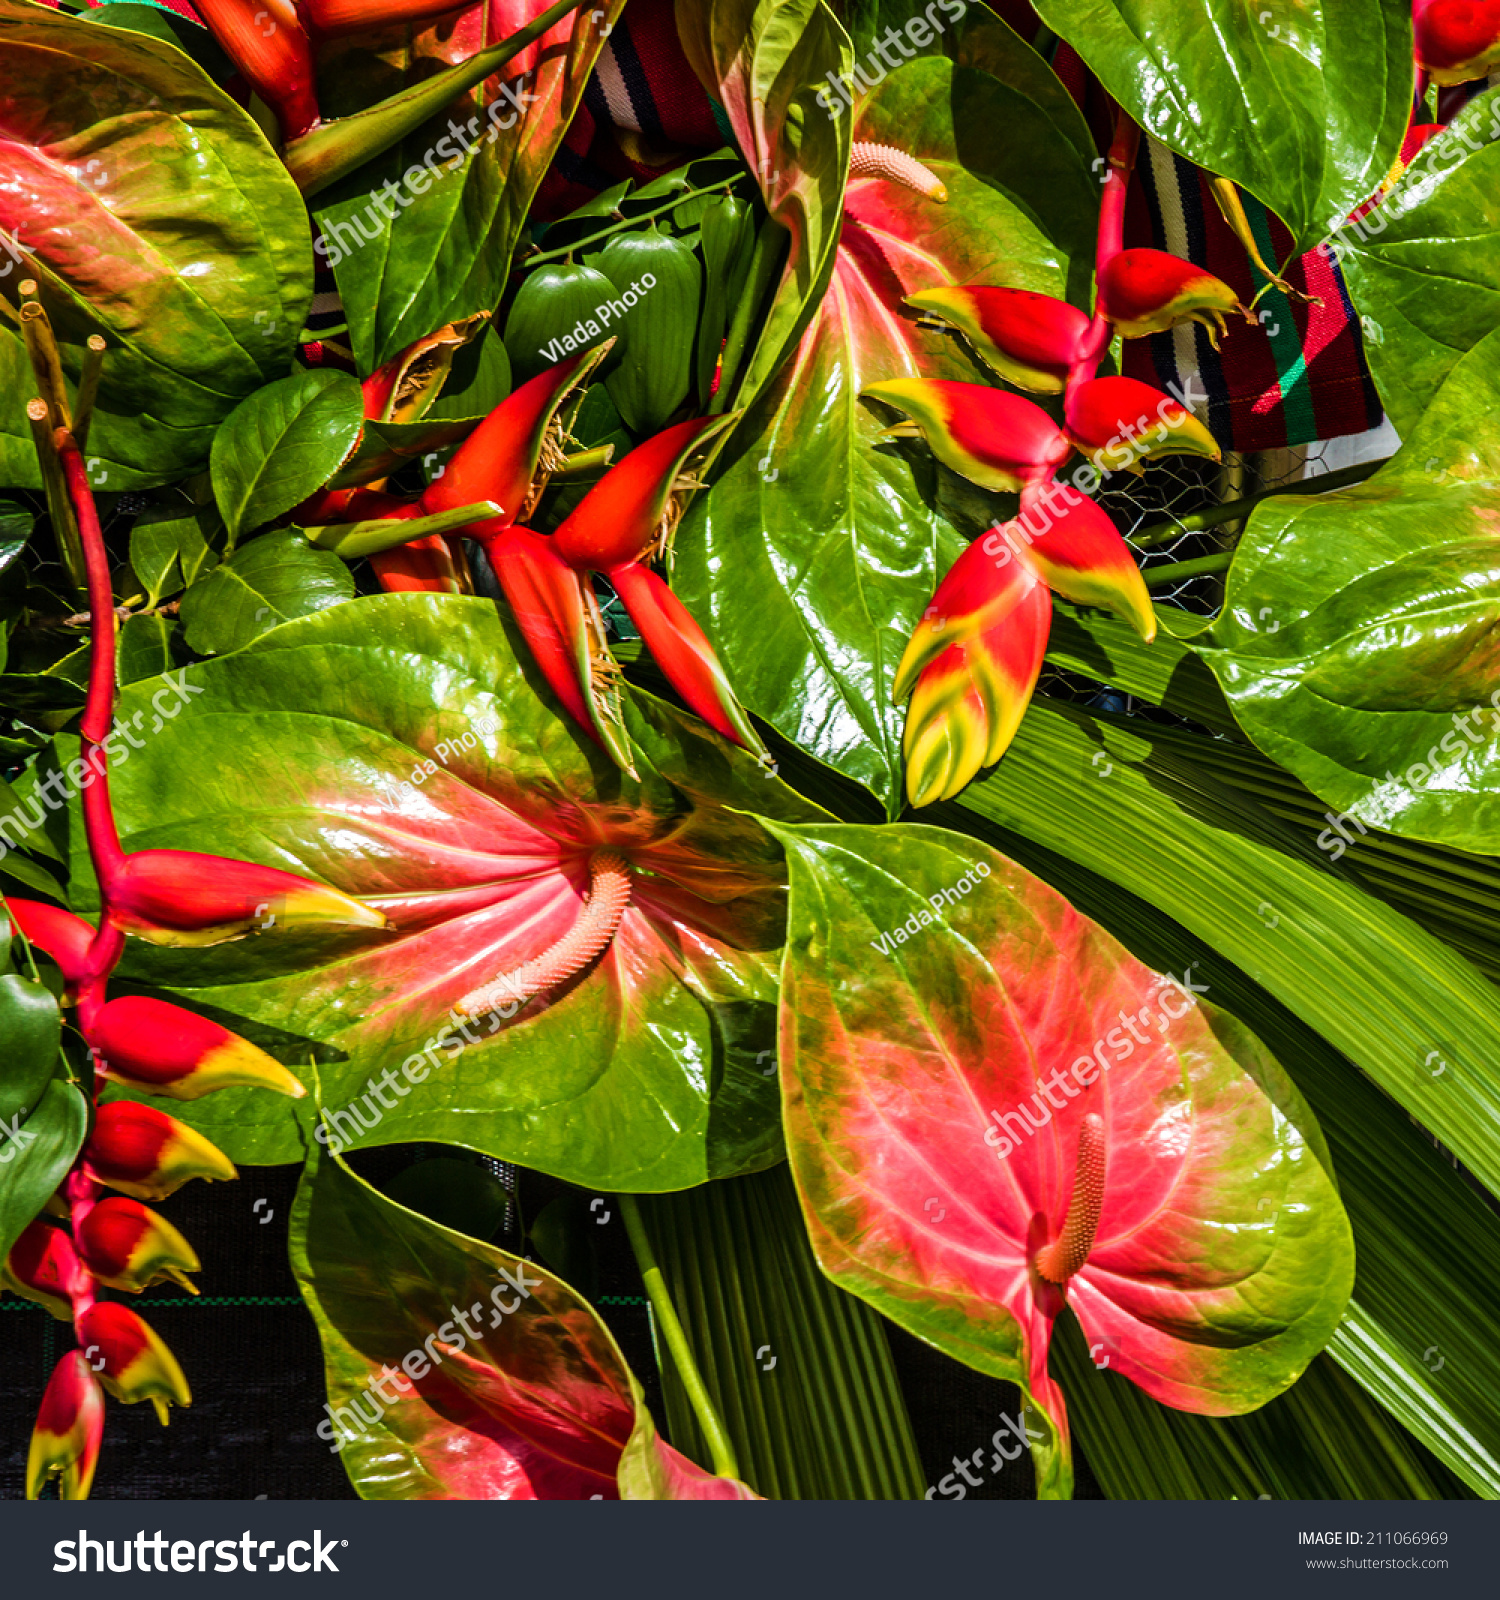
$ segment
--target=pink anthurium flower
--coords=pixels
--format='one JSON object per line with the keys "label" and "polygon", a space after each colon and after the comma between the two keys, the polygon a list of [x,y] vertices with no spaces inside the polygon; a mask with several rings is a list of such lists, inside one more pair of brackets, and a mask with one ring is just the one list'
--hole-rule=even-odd
{"label": "pink anthurium flower", "polygon": [[1289,1078],[1246,1028],[1202,1000],[1202,978],[1154,974],[1041,881],[971,838],[900,823],[878,834],[854,826],[772,827],[787,849],[792,884],[781,1040],[788,1145],[813,1244],[826,1273],[914,1333],[982,1371],[1019,1383],[1040,1426],[1034,1453],[1043,1498],[1071,1492],[1065,1396],[1047,1370],[1055,1321],[1068,1308],[1111,1370],[1168,1406],[1214,1416],[1251,1411],[1290,1386],[1339,1325],[1353,1282],[1353,1245],[1317,1124]]}

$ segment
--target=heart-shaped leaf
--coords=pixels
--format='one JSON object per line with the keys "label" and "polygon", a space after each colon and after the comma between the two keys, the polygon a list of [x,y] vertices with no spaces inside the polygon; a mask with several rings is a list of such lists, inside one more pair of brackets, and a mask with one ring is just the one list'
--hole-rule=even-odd
{"label": "heart-shaped leaf", "polygon": [[317,1432],[340,1454],[356,1489],[366,1499],[756,1499],[744,1484],[703,1472],[657,1437],[638,1384],[602,1320],[574,1290],[538,1265],[427,1220],[378,1194],[339,1162],[313,1149],[299,1188],[290,1227],[292,1264],[322,1340],[330,1396]]}
{"label": "heart-shaped leaf", "polygon": [[360,384],[349,375],[332,369],[303,369],[250,395],[226,420],[212,443],[211,470],[215,497],[232,540],[282,515],[329,481],[354,449],[363,427],[364,410]]}
{"label": "heart-shaped leaf", "polygon": [[1500,394],[1498,330],[1462,358],[1395,459],[1367,482],[1325,497],[1272,499],[1254,513],[1237,550],[1222,615],[1209,633],[1192,642],[1218,677],[1244,730],[1259,746],[1335,807],[1322,846],[1341,855],[1360,827],[1375,826],[1484,853],[1500,851],[1500,700],[1495,700],[1494,640],[1500,621]]}
{"label": "heart-shaped leaf", "polygon": [[1306,252],[1379,188],[1398,154],[1410,116],[1413,74],[1410,0],[1196,0],[1034,0],[1042,21],[1075,48],[1117,101],[1154,137],[1212,173],[1241,184],[1280,216],[1294,236],[1296,253]]}
{"label": "heart-shaped leaf", "polygon": [[[467,1145],[599,1188],[666,1190],[769,1164],[780,1156],[775,1090],[756,1057],[770,1047],[784,904],[781,850],[744,812],[755,808],[801,822],[819,815],[749,757],[648,696],[627,701],[640,781],[626,777],[543,693],[487,600],[414,594],[363,599],[275,629],[235,655],[187,671],[201,691],[114,776],[113,795],[127,849],[161,846],[226,853],[295,870],[372,900],[393,926],[364,936],[280,932],[202,951],[129,952],[128,973],[178,990],[293,1063],[316,1046],[335,1139],[355,1144],[430,1139]],[[459,1035],[449,1012],[462,996],[546,950],[576,924],[590,880],[588,860],[598,846],[619,847],[633,864],[632,897],[610,946],[589,968],[505,1018],[495,1013]],[[236,1160],[287,1161],[301,1148],[289,1104],[227,1090],[183,1110]],[[368,1079],[389,1070],[402,1089],[370,1101]],[[126,689],[122,718],[154,684]]]}
{"label": "heart-shaped leaf", "polygon": [[39,1101],[27,1116],[12,1120],[0,1145],[0,1260],[4,1259],[22,1230],[35,1218],[67,1174],[83,1144],[89,1121],[89,1104],[75,1084],[54,1078],[47,1083]]}
{"label": "heart-shaped leaf", "polygon": [[[977,1369],[1021,1383],[1052,1429],[1038,1453],[1041,1493],[1068,1493],[1067,1428],[1062,1393],[1046,1373],[1052,1323],[1066,1304],[1115,1370],[1167,1405],[1221,1416],[1252,1410],[1288,1387],[1333,1334],[1354,1278],[1351,1239],[1312,1114],[1267,1050],[1233,1018],[1198,1002],[1191,974],[1158,977],[1038,879],[976,842],[926,826],[771,828],[787,847],[792,899],[781,1001],[788,1147],[823,1270],[902,1325]],[[1079,1249],[1061,1271],[1047,1253],[1072,1238]]]}
{"label": "heart-shaped leaf", "polygon": [[1447,131],[1427,143],[1392,192],[1375,209],[1336,232],[1333,246],[1344,271],[1352,300],[1361,314],[1364,350],[1389,417],[1403,439],[1409,435],[1460,357],[1500,324],[1500,253],[1495,250],[1491,207],[1500,172],[1500,96],[1493,92],[1466,106]]}
{"label": "heart-shaped leaf", "polygon": [[[437,327],[499,304],[526,212],[582,97],[591,70],[624,0],[573,11],[506,65],[504,83],[492,79],[321,197],[315,213],[336,278],[358,367],[367,373]],[[345,116],[427,77],[436,65],[456,65],[521,29],[538,9],[524,0],[489,0],[410,31],[409,42],[372,57],[367,37],[356,35],[324,49],[321,82],[335,86],[324,113]]]}
{"label": "heart-shaped leaf", "polygon": [[[2,271],[10,283],[33,276],[62,347],[64,369],[76,384],[87,337],[102,333],[109,345],[89,447],[113,490],[160,484],[202,467],[217,423],[244,397],[285,370],[313,290],[305,209],[295,186],[252,120],[176,47],[138,33],[98,26],[18,0],[0,0],[0,74],[7,86],[6,168],[11,177],[0,197],[0,231],[11,246]],[[36,389],[18,328],[0,320],[0,386],[9,398],[0,421],[0,470],[6,483],[38,485],[38,467],[21,402]]]}
{"label": "heart-shaped leaf", "polygon": [[180,612],[189,645],[200,654],[225,654],[290,619],[307,615],[354,599],[354,584],[347,565],[334,553],[312,547],[300,530],[284,527],[263,534],[212,570],[183,597]]}
{"label": "heart-shaped leaf", "polygon": [[832,279],[792,361],[735,436],[739,457],[691,509],[677,540],[676,586],[710,635],[741,701],[824,762],[873,789],[894,815],[901,805],[901,711],[890,696],[896,664],[939,579],[964,547],[950,489],[924,448],[905,450],[879,441],[888,421],[858,395],[880,379],[923,376],[975,381],[975,365],[952,338],[921,329],[902,296],[947,283],[996,283],[1077,298],[1086,295],[1099,188],[1088,171],[1088,133],[1069,97],[1039,58],[998,22],[974,30],[965,39],[965,64],[922,58],[896,71],[863,105],[854,133],[859,141],[898,145],[936,173],[950,193],[947,205],[880,178],[851,180]]}
{"label": "heart-shaped leaf", "polygon": [[41,1098],[57,1064],[61,1030],[60,1015],[55,997],[41,984],[18,972],[9,972],[0,977],[0,1038],[4,1039],[4,1065],[0,1080],[0,1135],[27,1116]]}

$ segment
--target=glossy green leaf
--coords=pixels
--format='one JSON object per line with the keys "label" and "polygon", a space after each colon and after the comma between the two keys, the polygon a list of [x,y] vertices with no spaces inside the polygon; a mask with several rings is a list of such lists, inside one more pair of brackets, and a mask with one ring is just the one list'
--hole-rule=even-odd
{"label": "glossy green leaf", "polygon": [[340,1453],[356,1490],[366,1499],[752,1499],[743,1484],[706,1475],[656,1437],[638,1385],[603,1322],[574,1290],[540,1266],[427,1220],[379,1195],[338,1161],[313,1149],[297,1193],[291,1224],[291,1262],[322,1339],[329,1398],[318,1434]]}
{"label": "glossy green leaf", "polygon": [[[492,78],[320,198],[315,213],[349,324],[349,337],[360,371],[366,373],[445,323],[499,305],[526,213],[574,113],[609,27],[618,20],[625,0],[605,0],[569,14],[505,66],[504,87]],[[325,114],[346,116],[426,78],[436,65],[457,64],[514,33],[537,12],[526,0],[496,0],[411,28],[407,43],[372,56],[367,39],[357,35],[324,48],[319,82],[333,87],[323,102]]]}
{"label": "glossy green leaf", "polygon": [[19,1234],[35,1218],[66,1175],[83,1144],[89,1120],[89,1105],[76,1085],[55,1078],[48,1082],[40,1099],[28,1116],[10,1125],[10,1130],[0,1146],[0,1259],[7,1255]]}
{"label": "glossy green leaf", "polygon": [[333,369],[303,369],[257,391],[230,414],[214,439],[210,464],[215,498],[232,540],[273,520],[326,484],[354,449],[363,427],[364,411],[360,385],[349,375]]}
{"label": "glossy green leaf", "polygon": [[[38,1103],[56,1067],[61,1036],[61,1019],[56,999],[43,985],[16,971],[0,975],[0,1039],[4,1039],[3,1064],[0,1068],[0,1132],[26,1117]],[[5,1147],[0,1143],[0,1158],[4,1157]]]}
{"label": "glossy green leaf", "polygon": [[960,801],[933,812],[939,821],[971,811],[1079,863],[1149,902],[1198,935],[1336,1047],[1462,1159],[1492,1191],[1500,1190],[1500,1159],[1493,1133],[1500,1110],[1500,1024],[1493,986],[1435,937],[1359,888],[1348,874],[1249,798],[1215,781],[1190,759],[1155,743],[1146,723],[1122,727],[1037,697],[1008,755],[990,778],[967,789]]}
{"label": "glossy green leaf", "polygon": [[222,654],[236,650],[283,622],[337,606],[354,598],[354,583],[344,562],[333,552],[313,548],[299,529],[274,529],[237,551],[229,560],[214,568],[184,596],[180,610],[190,646],[201,655]]}
{"label": "glossy green leaf", "polygon": [[[89,447],[112,490],[168,482],[204,464],[215,427],[244,397],[285,370],[311,296],[311,254],[299,192],[251,119],[177,48],[143,34],[98,26],[18,0],[0,0],[0,71],[12,92],[6,130],[15,201],[0,220],[17,243],[62,345],[64,368],[75,385],[86,338],[101,332],[109,345]],[[0,473],[8,484],[38,484],[35,455],[21,401],[35,390],[18,328],[0,322],[0,389],[13,398],[0,421]]]}
{"label": "glossy green leaf", "polygon": [[1288,225],[1300,254],[1325,237],[1378,189],[1399,152],[1410,114],[1413,88],[1412,39],[1409,0],[1196,0],[1036,0],[1035,9],[1043,22],[1076,49],[1113,97],[1155,138],[1216,175],[1228,177],[1262,200]]}
{"label": "glossy green leaf", "polygon": [[[373,1145],[415,1139],[461,1144],[602,1189],[676,1189],[778,1159],[776,1085],[761,1070],[772,1036],[783,905],[781,851],[744,812],[754,808],[801,821],[819,815],[749,757],[648,696],[631,696],[626,715],[641,781],[629,779],[545,697],[489,601],[416,594],[363,599],[275,629],[236,654],[187,671],[200,692],[115,775],[112,791],[127,849],[162,846],[229,854],[284,867],[371,899],[393,922],[390,932],[274,932],[201,951],[128,950],[126,972],[181,993],[190,1009],[208,1009],[294,1067],[316,1051],[336,1139]],[[545,950],[573,926],[588,882],[589,841],[620,844],[641,869],[613,944],[587,971],[504,1020],[495,1014],[456,1034],[449,1010],[463,995]],[[180,1111],[238,1161],[294,1160],[300,1144],[289,1103],[227,1090]],[[368,1102],[370,1076],[389,1071],[404,1088]],[[154,686],[127,688],[119,712],[127,718]]]}
{"label": "glossy green leaf", "polygon": [[[1367,824],[1484,853],[1500,851],[1500,701],[1495,695],[1494,641],[1500,622],[1500,387],[1500,330],[1459,360],[1433,404],[1391,463],[1366,482],[1318,499],[1278,498],[1262,504],[1246,525],[1228,581],[1224,613],[1194,645],[1213,670],[1247,735],[1332,806],[1323,848],[1338,852]],[[1345,811],[1358,814],[1337,832],[1332,824]]]}
{"label": "glossy green leaf", "polygon": [[1427,143],[1390,194],[1371,212],[1337,232],[1331,246],[1343,269],[1352,301],[1361,316],[1363,347],[1387,414],[1403,439],[1409,435],[1461,357],[1500,325],[1500,255],[1494,248],[1493,198],[1500,174],[1500,97],[1492,93],[1470,103],[1453,121],[1449,132]]}
{"label": "glossy green leaf", "polygon": [[967,65],[927,57],[902,66],[863,104],[854,134],[859,140],[899,145],[933,170],[949,191],[947,205],[882,179],[859,178],[847,187],[844,224],[830,286],[792,361],[734,436],[732,465],[691,508],[677,539],[674,584],[713,640],[740,700],[792,740],[874,791],[894,814],[901,808],[901,710],[890,697],[897,662],[938,581],[964,546],[959,528],[984,526],[965,517],[925,447],[880,442],[888,422],[858,395],[877,380],[916,375],[978,381],[982,376],[954,339],[920,328],[902,295],[946,283],[1003,283],[1059,295],[1086,295],[1099,189],[1088,168],[1088,135],[1076,109],[1043,62],[997,22],[975,29],[965,42]]}
{"label": "glossy green leaf", "polygon": [[[781,1037],[790,1151],[815,1247],[830,1276],[924,1338],[983,1371],[1019,1382],[1056,1432],[1036,1453],[1042,1494],[1067,1493],[1067,1431],[1062,1397],[1046,1371],[1052,1323],[1067,1303],[1090,1339],[1110,1342],[1114,1368],[1166,1404],[1222,1416],[1252,1410],[1289,1386],[1331,1335],[1344,1309],[1353,1275],[1353,1249],[1313,1115],[1267,1050],[1233,1018],[1197,1001],[1191,972],[1163,982],[1037,879],[995,853],[941,830],[900,825],[880,832],[848,827],[776,829],[787,849],[792,886]],[[1041,1247],[1063,1233],[1082,1122],[1090,1112],[1103,1118],[1102,1210],[1084,1262],[1061,1293],[1030,1270]]]}
{"label": "glossy green leaf", "polygon": [[599,258],[598,267],[620,296],[630,293],[636,298],[620,319],[623,359],[605,378],[606,387],[628,428],[647,435],[665,426],[686,399],[691,384],[694,347],[701,295],[702,270],[694,251],[682,241],[655,231],[621,234],[611,239]]}

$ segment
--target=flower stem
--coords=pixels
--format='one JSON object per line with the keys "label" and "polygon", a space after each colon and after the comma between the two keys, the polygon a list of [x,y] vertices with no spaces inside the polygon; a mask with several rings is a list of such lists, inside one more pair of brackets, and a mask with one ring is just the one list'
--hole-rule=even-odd
{"label": "flower stem", "polygon": [[523,272],[543,263],[573,255],[615,234],[666,214],[697,197],[719,191],[730,192],[737,178],[709,185],[704,188],[680,191],[670,202],[646,212],[621,218],[593,234],[562,247],[528,256],[516,264],[512,272]]}
{"label": "flower stem", "polygon": [[618,1196],[630,1241],[658,1325],[671,1354],[674,1366],[708,1445],[714,1471],[718,1476],[736,1478],[740,1475],[735,1452],[695,1362],[688,1341],[646,1233],[634,1195],[622,1194]]}
{"label": "flower stem", "polygon": [[1220,551],[1206,556],[1155,568],[1143,569],[1142,576],[1148,589],[1157,588],[1173,582],[1226,571],[1233,560],[1234,551]]}
{"label": "flower stem", "polygon": [[1187,533],[1200,532],[1247,517],[1256,507],[1269,498],[1290,494],[1317,495],[1347,487],[1366,480],[1388,464],[1390,457],[1377,461],[1360,463],[1313,478],[1275,486],[1250,496],[1164,523],[1154,525],[1130,536],[1130,544],[1139,549],[1151,548]]}

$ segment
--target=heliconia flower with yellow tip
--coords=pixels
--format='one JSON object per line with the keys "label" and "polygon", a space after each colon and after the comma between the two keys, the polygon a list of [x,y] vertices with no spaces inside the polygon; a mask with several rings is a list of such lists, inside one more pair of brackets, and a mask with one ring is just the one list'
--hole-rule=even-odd
{"label": "heliconia flower with yellow tip", "polygon": [[63,974],[70,991],[84,974],[88,949],[96,932],[90,924],[68,911],[45,903],[7,897],[6,904],[15,922],[27,940],[55,961]]}
{"label": "heliconia flower with yellow tip", "polygon": [[232,1161],[199,1132],[155,1107],[124,1099],[101,1106],[81,1156],[84,1176],[139,1200],[165,1199],[193,1178],[227,1181],[238,1176]]}
{"label": "heliconia flower with yellow tip", "polygon": [[990,490],[1015,492],[1045,483],[1073,449],[1066,436],[1041,408],[1026,399],[981,385],[955,381],[902,378],[875,383],[862,390],[862,397],[875,398],[907,414],[909,420],[886,430],[886,437],[923,436],[937,459],[977,485]]}
{"label": "heliconia flower with yellow tip", "polygon": [[941,318],[963,334],[985,362],[1002,377],[1020,388],[1039,393],[1061,393],[1070,370],[1088,350],[1091,321],[1088,315],[1064,301],[1048,295],[1020,289],[978,286],[937,288],[906,296],[906,305]]}
{"label": "heliconia flower with yellow tip", "polygon": [[1140,473],[1143,460],[1175,454],[1196,455],[1220,462],[1221,452],[1211,433],[1190,411],[1168,395],[1131,377],[1111,376],[1083,382],[1071,390],[1065,403],[1066,431],[1076,447],[1091,458],[1095,467],[1104,472],[1123,470]]}
{"label": "heliconia flower with yellow tip", "polygon": [[1132,248],[1116,253],[1099,274],[1099,306],[1104,315],[1125,338],[1137,338],[1166,331],[1189,319],[1205,327],[1216,349],[1225,331],[1225,316],[1236,311],[1252,326],[1256,321],[1227,284],[1202,268],[1169,253],[1149,248]]}
{"label": "heliconia flower with yellow tip", "polygon": [[1413,13],[1416,64],[1439,86],[1446,87],[1482,78],[1500,66],[1500,0],[1414,0]]}
{"label": "heliconia flower with yellow tip", "polygon": [[27,1466],[26,1499],[38,1500],[48,1479],[57,1476],[60,1500],[79,1501],[88,1499],[97,1464],[104,1426],[104,1400],[99,1383],[80,1349],[62,1355],[45,1390],[30,1443]]}
{"label": "heliconia flower with yellow tip", "polygon": [[1157,626],[1145,584],[1124,540],[1100,508],[1066,485],[1055,484],[1024,496],[1022,515],[969,546],[942,580],[897,669],[892,698],[910,697],[903,742],[907,796],[914,807],[953,797],[981,770],[999,759],[1015,736],[1039,676],[1050,629],[1050,590],[1076,603],[1109,609],[1134,626],[1149,643]]}
{"label": "heliconia flower with yellow tip", "polygon": [[117,1302],[100,1301],[89,1307],[77,1320],[77,1336],[85,1351],[94,1351],[101,1364],[98,1377],[110,1395],[127,1404],[150,1400],[162,1425],[167,1425],[170,1404],[186,1407],[191,1404],[191,1392],[179,1365],[165,1343],[136,1312]]}
{"label": "heliconia flower with yellow tip", "polygon": [[387,924],[384,915],[328,886],[279,869],[203,853],[171,850],[144,850],[124,856],[110,886],[111,917],[116,927],[154,943],[175,946],[204,946],[239,938],[254,928],[266,929],[322,922],[380,929]]}
{"label": "heliconia flower with yellow tip", "polygon": [[210,1020],[172,1004],[147,997],[125,995],[101,1006],[85,1033],[100,1074],[112,1082],[175,1099],[192,1100],[226,1087],[266,1087],[299,1099],[307,1090],[291,1072],[253,1044]]}
{"label": "heliconia flower with yellow tip", "polygon": [[184,1274],[201,1270],[201,1264],[190,1244],[170,1222],[135,1199],[115,1196],[102,1199],[90,1209],[76,1230],[78,1257],[95,1279],[109,1287],[137,1293],[160,1281],[171,1280],[196,1296],[198,1289]]}
{"label": "heliconia flower with yellow tip", "polygon": [[18,1237],[0,1269],[0,1285],[42,1306],[60,1321],[71,1322],[73,1315],[72,1295],[87,1286],[87,1276],[67,1232],[38,1219],[32,1221]]}

